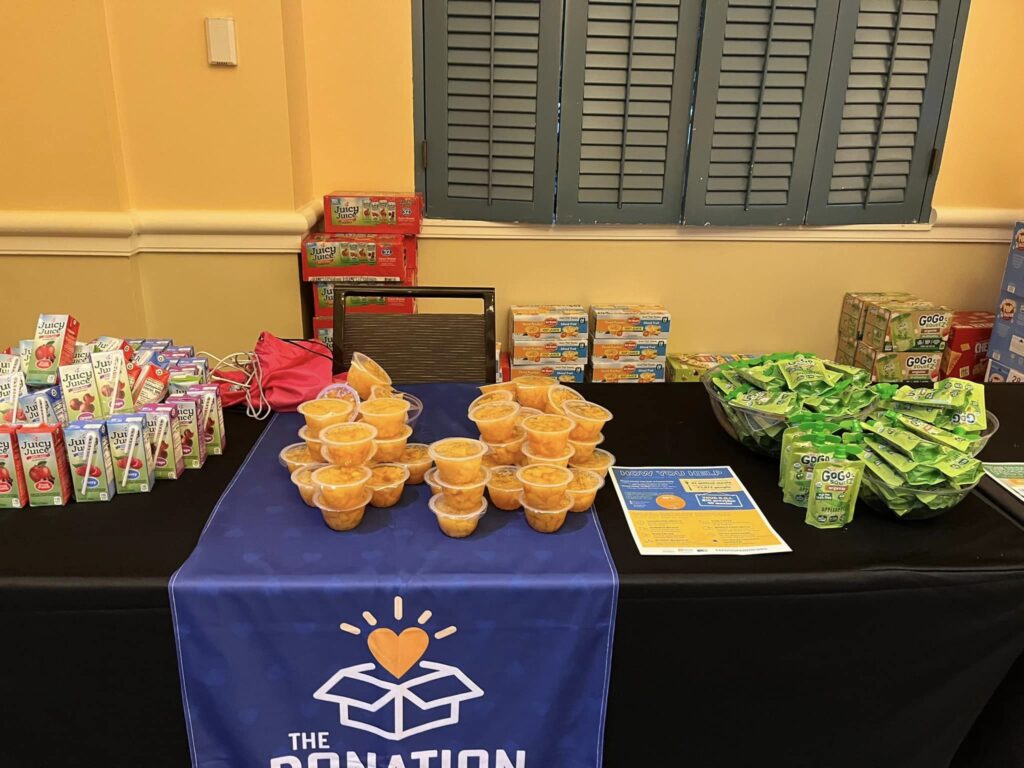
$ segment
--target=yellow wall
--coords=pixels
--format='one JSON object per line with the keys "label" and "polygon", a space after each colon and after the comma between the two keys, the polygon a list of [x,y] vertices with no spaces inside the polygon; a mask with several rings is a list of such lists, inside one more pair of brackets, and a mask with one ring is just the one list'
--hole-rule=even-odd
{"label": "yellow wall", "polygon": [[[413,142],[411,0],[360,3],[334,0],[182,0],[173,4],[124,0],[14,0],[0,4],[0,236],[6,211],[291,211],[332,188],[411,190],[417,153]],[[1006,244],[685,242],[598,242],[430,239],[421,245],[421,283],[494,285],[498,290],[500,321],[512,301],[656,300],[665,302],[676,316],[672,344],[675,349],[759,350],[793,346],[829,352],[840,294],[847,289],[909,289],[964,309],[993,305]],[[285,253],[142,253],[116,257],[0,256],[0,270],[10,287],[0,305],[0,345],[26,335],[37,313],[70,310],[82,319],[84,335],[170,335],[222,353],[252,346],[260,329],[291,336],[301,332],[300,290],[295,256]],[[1014,97],[1019,76],[1017,32],[1024,23],[1024,5],[1017,0],[974,2],[934,205],[1024,210],[1024,145],[1015,134],[1024,121],[1024,100]],[[203,18],[210,15],[236,18],[240,67],[207,66]],[[30,287],[39,273],[54,287],[43,301]],[[190,274],[200,287],[193,293],[184,287]]]}

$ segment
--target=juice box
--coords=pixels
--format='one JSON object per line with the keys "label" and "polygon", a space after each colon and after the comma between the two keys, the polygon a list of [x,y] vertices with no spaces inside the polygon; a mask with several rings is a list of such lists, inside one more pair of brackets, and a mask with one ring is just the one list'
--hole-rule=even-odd
{"label": "juice box", "polygon": [[132,361],[134,354],[134,347],[123,339],[106,336],[99,336],[93,343],[93,352],[108,352],[120,350],[124,357],[125,361]]}
{"label": "juice box", "polygon": [[67,418],[69,422],[99,418],[103,417],[102,405],[98,402],[99,393],[92,364],[73,364],[60,367],[60,375],[61,387],[65,405]]}
{"label": "juice box", "polygon": [[671,315],[663,306],[655,304],[598,304],[591,307],[591,319],[592,333],[595,338],[619,337],[638,338],[668,336],[670,331]]}
{"label": "juice box", "polygon": [[545,376],[564,383],[583,383],[585,379],[585,369],[583,364],[555,364],[551,365],[515,365],[510,368],[510,379],[514,380],[523,376]]}
{"label": "juice box", "polygon": [[195,366],[189,365],[179,365],[171,364],[168,369],[169,374],[168,389],[168,394],[183,394],[191,387],[200,384],[206,383],[204,378],[200,372]]}
{"label": "juice box", "polygon": [[[412,314],[415,310],[415,300],[407,297],[373,297],[351,296],[346,299],[346,311],[353,313],[375,313]],[[331,281],[315,281],[311,283],[313,294],[314,315],[321,317],[333,317],[335,283]]]}
{"label": "juice box", "polygon": [[667,347],[667,341],[663,338],[634,339],[630,338],[606,338],[596,337],[592,339],[593,351],[593,359],[596,364],[604,362],[616,362],[620,360],[624,360],[632,362],[643,361],[665,360]]}
{"label": "juice box", "polygon": [[30,340],[21,340],[18,344],[18,353],[22,362],[22,372],[27,375],[30,360],[32,356],[33,348],[33,340],[29,339]]}
{"label": "juice box", "polygon": [[863,340],[874,348],[883,351],[927,351],[944,349],[952,320],[952,310],[926,301],[899,300],[887,302],[873,303],[868,306],[863,335]]}
{"label": "juice box", "polygon": [[605,364],[595,363],[592,368],[590,379],[593,383],[664,383],[666,374],[666,365],[662,362],[639,362],[630,362]]}
{"label": "juice box", "polygon": [[20,427],[17,433],[19,450],[26,477],[26,484],[30,506],[62,506],[67,504],[71,498],[72,488],[61,425],[30,425]]}
{"label": "juice box", "polygon": [[0,375],[7,375],[13,373],[23,373],[21,359],[19,355],[5,353],[0,355]]}
{"label": "juice box", "polygon": [[153,488],[152,459],[146,435],[146,416],[142,414],[115,414],[107,420],[110,450],[113,463],[114,478],[117,493],[139,493],[148,492]]}
{"label": "juice box", "polygon": [[28,505],[28,494],[18,441],[17,434],[20,427],[12,425],[0,424],[0,508],[23,508]]}
{"label": "juice box", "polygon": [[24,413],[20,405],[20,398],[26,393],[25,375],[20,372],[0,375],[0,423],[10,423],[25,422]]}
{"label": "juice box", "polygon": [[1024,382],[1024,372],[1016,370],[993,360],[989,360],[985,380],[986,382],[997,383],[1020,383]]}
{"label": "juice box", "polygon": [[123,350],[116,347],[113,351],[96,352],[92,353],[92,364],[99,396],[100,411],[105,417],[118,413],[134,413],[135,407],[131,385],[127,369],[129,362],[125,360]]}
{"label": "juice box", "polygon": [[509,329],[512,342],[518,339],[538,339],[559,338],[586,339],[588,332],[588,316],[582,305],[514,305],[510,307]]}
{"label": "juice box", "polygon": [[302,241],[302,280],[366,281],[401,282],[407,278],[406,254],[406,239],[396,235],[373,235],[313,233]]}
{"label": "juice box", "polygon": [[146,416],[146,433],[154,458],[154,474],[157,479],[178,479],[184,472],[184,455],[182,450],[181,433],[177,405],[164,403],[144,405],[139,411]]}
{"label": "juice box", "polygon": [[169,396],[165,402],[166,405],[173,405],[178,409],[184,465],[186,469],[200,469],[204,464],[207,456],[206,443],[204,439],[196,439],[201,437],[200,423],[202,403],[199,397],[187,394]]}
{"label": "juice box", "polygon": [[754,355],[742,354],[726,354],[708,353],[696,354],[670,353],[667,358],[667,379],[672,382],[698,382],[706,372],[724,363],[754,357]]}
{"label": "juice box", "polygon": [[313,324],[314,338],[324,344],[329,348],[333,349],[333,318],[327,318],[313,317]]}
{"label": "juice box", "polygon": [[92,344],[83,342],[75,342],[75,351],[72,360],[72,364],[81,364],[91,362],[91,355],[94,350],[94,346]]}
{"label": "juice box", "polygon": [[586,339],[557,337],[549,339],[513,339],[510,345],[513,364],[533,364],[571,364],[579,362],[585,363],[588,359],[588,347]]}
{"label": "juice box", "polygon": [[67,424],[67,415],[60,385],[25,393],[18,399],[23,415],[23,420],[27,423]]}
{"label": "juice box", "polygon": [[[168,389],[170,374],[166,367],[153,363],[147,363],[139,364],[133,361],[127,365],[127,372],[131,385],[132,396],[136,407],[147,404],[160,402],[166,396]],[[157,358],[166,364],[165,359],[160,354]]]}
{"label": "juice box", "polygon": [[863,331],[868,307],[872,302],[911,299],[915,298],[912,294],[905,292],[892,291],[886,292],[862,292],[849,292],[845,294],[840,317],[839,334],[859,341],[863,336]]}
{"label": "juice box", "polygon": [[79,329],[79,322],[72,315],[57,315],[41,314],[38,319],[35,335],[32,345],[32,353],[28,361],[26,372],[27,383],[33,386],[43,386],[55,384],[58,379],[58,367],[72,363]]}
{"label": "juice box", "polygon": [[994,313],[973,311],[954,312],[942,362],[941,378],[955,377],[982,382],[987,368],[988,351],[995,318]]}
{"label": "juice box", "polygon": [[207,455],[221,455],[225,452],[227,444],[222,401],[219,386],[215,384],[205,384],[191,387],[186,394],[201,398],[200,422],[202,426],[202,434],[207,447]]}
{"label": "juice box", "polygon": [[112,461],[108,439],[107,425],[101,421],[93,422],[76,422],[65,427],[65,440],[71,479],[76,501],[85,502],[108,501],[115,495],[116,489]]}
{"label": "juice box", "polygon": [[168,338],[164,338],[160,339],[145,339],[139,346],[140,348],[151,349],[161,352],[168,347],[173,345],[173,340]]}
{"label": "juice box", "polygon": [[857,347],[854,365],[871,372],[871,382],[904,383],[930,383],[938,380],[942,356],[942,351],[920,352],[888,352],[875,349],[861,341]]}
{"label": "juice box", "polygon": [[357,231],[362,232],[395,233],[414,235],[419,232],[422,215],[422,199],[420,195],[407,193],[368,193],[335,191],[324,196],[324,228],[328,233]]}

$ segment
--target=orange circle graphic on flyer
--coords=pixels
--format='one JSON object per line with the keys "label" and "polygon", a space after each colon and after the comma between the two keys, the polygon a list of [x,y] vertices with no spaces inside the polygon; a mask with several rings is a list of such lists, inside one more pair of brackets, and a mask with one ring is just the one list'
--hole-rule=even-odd
{"label": "orange circle graphic on flyer", "polygon": [[683,509],[686,505],[685,499],[673,494],[662,494],[655,499],[655,503],[660,507],[666,509]]}

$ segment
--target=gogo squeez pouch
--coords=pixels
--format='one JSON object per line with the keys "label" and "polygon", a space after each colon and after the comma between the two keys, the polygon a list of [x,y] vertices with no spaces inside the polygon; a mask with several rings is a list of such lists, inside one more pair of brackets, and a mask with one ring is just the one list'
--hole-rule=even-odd
{"label": "gogo squeez pouch", "polygon": [[814,467],[809,491],[805,523],[814,527],[822,529],[841,528],[852,522],[863,473],[863,465],[857,458],[861,451],[860,447],[853,445],[846,445],[835,449],[833,459],[819,462]]}
{"label": "gogo squeez pouch", "polygon": [[783,498],[785,503],[800,507],[806,507],[814,468],[817,463],[834,459],[835,451],[842,446],[840,438],[833,435],[812,435],[807,438],[797,438],[790,449],[790,458],[783,481]]}

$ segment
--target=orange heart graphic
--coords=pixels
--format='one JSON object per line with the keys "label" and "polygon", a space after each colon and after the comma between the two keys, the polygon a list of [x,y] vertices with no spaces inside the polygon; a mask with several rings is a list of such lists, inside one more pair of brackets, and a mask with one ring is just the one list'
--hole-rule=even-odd
{"label": "orange heart graphic", "polygon": [[400,635],[388,628],[379,628],[370,633],[367,639],[368,648],[379,664],[398,680],[405,675],[423,656],[429,644],[429,636],[424,630],[417,627],[410,627],[402,631]]}

